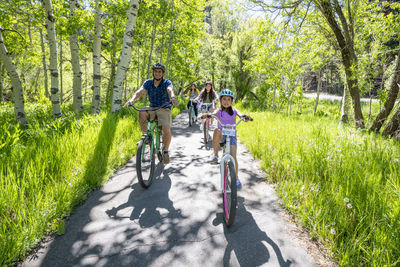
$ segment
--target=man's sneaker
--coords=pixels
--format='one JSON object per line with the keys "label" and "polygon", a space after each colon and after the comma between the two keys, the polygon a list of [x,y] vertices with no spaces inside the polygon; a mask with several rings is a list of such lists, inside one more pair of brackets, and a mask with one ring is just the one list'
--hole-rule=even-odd
{"label": "man's sneaker", "polygon": [[166,164],[170,163],[170,158],[168,153],[164,153],[166,152],[164,150],[163,157],[163,163]]}
{"label": "man's sneaker", "polygon": [[236,179],[237,190],[238,189],[239,191],[242,187],[242,185],[239,179]]}
{"label": "man's sneaker", "polygon": [[213,164],[218,164],[218,156],[217,158],[214,154],[213,157],[211,159],[210,163]]}

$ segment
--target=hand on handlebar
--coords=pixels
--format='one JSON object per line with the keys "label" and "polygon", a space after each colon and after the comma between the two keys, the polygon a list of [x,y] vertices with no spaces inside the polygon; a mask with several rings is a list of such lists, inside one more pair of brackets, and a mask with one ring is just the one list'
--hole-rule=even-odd
{"label": "hand on handlebar", "polygon": [[171,101],[174,106],[178,106],[179,104],[178,100],[174,97],[173,98],[172,96]]}
{"label": "hand on handlebar", "polygon": [[245,122],[252,121],[254,120],[249,116],[244,114],[241,116],[243,117]]}
{"label": "hand on handlebar", "polygon": [[133,104],[130,100],[126,102],[123,107],[126,108],[130,106],[133,106]]}

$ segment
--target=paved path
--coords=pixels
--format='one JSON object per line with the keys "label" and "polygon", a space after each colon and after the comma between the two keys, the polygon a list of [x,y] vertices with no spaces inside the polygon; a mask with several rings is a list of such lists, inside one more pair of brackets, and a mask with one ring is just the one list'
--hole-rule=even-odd
{"label": "paved path", "polygon": [[150,188],[144,191],[138,184],[134,167],[134,158],[121,169],[99,190],[91,194],[85,203],[72,214],[66,223],[66,231],[64,235],[51,238],[40,246],[37,252],[29,257],[21,266],[266,266],[316,266],[314,259],[306,251],[303,247],[307,246],[293,234],[295,227],[282,217],[282,212],[278,203],[278,199],[271,186],[263,182],[264,175],[257,163],[240,143],[238,149],[240,166],[239,174],[244,187],[238,194],[238,209],[235,224],[228,229],[223,225],[221,199],[219,191],[219,167],[208,163],[211,150],[205,148],[202,142],[202,135],[197,124],[187,128],[187,112],[175,118],[173,125],[173,139],[171,147],[171,163],[165,166],[157,164],[157,177]]}

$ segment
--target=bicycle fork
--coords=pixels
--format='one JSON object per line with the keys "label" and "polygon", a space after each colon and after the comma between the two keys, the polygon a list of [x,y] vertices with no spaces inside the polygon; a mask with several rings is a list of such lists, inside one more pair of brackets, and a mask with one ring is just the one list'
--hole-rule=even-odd
{"label": "bicycle fork", "polygon": [[233,165],[236,170],[235,161],[232,155],[228,154],[225,154],[221,160],[220,162],[220,166],[221,182],[220,189],[221,187],[221,192],[224,193],[225,187],[224,189],[225,171],[225,162],[230,160],[233,164]]}

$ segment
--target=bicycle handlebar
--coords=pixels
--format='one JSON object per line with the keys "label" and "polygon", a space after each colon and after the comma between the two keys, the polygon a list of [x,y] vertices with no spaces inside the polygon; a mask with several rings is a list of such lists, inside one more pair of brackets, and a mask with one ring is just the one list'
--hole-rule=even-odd
{"label": "bicycle handlebar", "polygon": [[[215,118],[219,123],[222,127],[236,127],[241,121],[246,119],[247,117],[247,115],[243,114],[238,122],[234,124],[223,124],[217,116],[210,114],[205,115],[209,118]],[[253,121],[252,117],[251,119],[250,117],[250,121]]]}
{"label": "bicycle handlebar", "polygon": [[170,101],[168,102],[163,105],[159,107],[151,107],[138,109],[133,103],[129,102],[128,106],[127,107],[133,106],[132,107],[137,111],[156,111],[162,108],[165,108],[172,104],[172,101]]}

